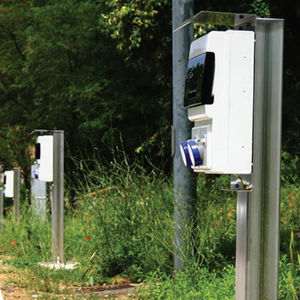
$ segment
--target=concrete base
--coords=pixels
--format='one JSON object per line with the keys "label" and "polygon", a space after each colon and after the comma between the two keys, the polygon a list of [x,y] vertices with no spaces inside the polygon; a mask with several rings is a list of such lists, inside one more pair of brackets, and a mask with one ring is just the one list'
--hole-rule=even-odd
{"label": "concrete base", "polygon": [[65,263],[61,263],[45,262],[40,262],[39,265],[50,269],[54,269],[58,270],[61,269],[68,270],[72,270],[78,267],[79,265],[79,263],[75,262],[68,262],[64,264]]}

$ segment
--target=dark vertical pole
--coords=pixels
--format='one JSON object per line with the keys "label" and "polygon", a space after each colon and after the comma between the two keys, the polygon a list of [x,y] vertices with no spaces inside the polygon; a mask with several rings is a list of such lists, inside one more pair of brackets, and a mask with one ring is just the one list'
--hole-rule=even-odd
{"label": "dark vertical pole", "polygon": [[186,73],[190,43],[193,41],[193,29],[192,25],[179,30],[174,33],[174,29],[182,25],[185,20],[193,16],[193,0],[172,0],[172,17],[173,39],[173,108],[174,150],[173,166],[174,170],[174,192],[175,202],[174,206],[175,238],[175,245],[174,264],[176,271],[183,268],[185,250],[184,249],[184,238],[187,232],[184,229],[193,212],[193,200],[196,196],[196,182],[195,177],[192,171],[189,167],[185,167],[182,161],[179,146],[180,142],[187,140],[191,134],[191,127],[192,123],[187,119],[187,112],[183,105],[185,82]]}
{"label": "dark vertical pole", "polygon": [[16,219],[18,219],[20,215],[20,168],[14,168],[14,181],[13,185],[14,195],[13,199],[14,211],[14,215]]}
{"label": "dark vertical pole", "polygon": [[3,190],[4,189],[0,188],[0,226],[3,220]]}
{"label": "dark vertical pole", "polygon": [[57,130],[53,132],[53,169],[53,184],[52,217],[52,259],[56,262],[64,263],[64,131],[60,130]]}

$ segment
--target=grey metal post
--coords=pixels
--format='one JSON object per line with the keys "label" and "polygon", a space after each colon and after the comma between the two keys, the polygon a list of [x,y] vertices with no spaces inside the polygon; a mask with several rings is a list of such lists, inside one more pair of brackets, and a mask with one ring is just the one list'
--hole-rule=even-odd
{"label": "grey metal post", "polygon": [[13,187],[14,195],[13,199],[14,211],[14,215],[16,219],[18,219],[20,215],[20,168],[15,168],[13,169],[14,173],[14,182]]}
{"label": "grey metal post", "polygon": [[53,194],[52,209],[52,258],[54,262],[58,262],[63,263],[64,261],[64,131],[60,130],[55,130],[53,133],[53,145],[54,149],[53,154],[53,185],[52,190]]}
{"label": "grey metal post", "polygon": [[247,271],[247,229],[247,216],[248,196],[248,192],[237,192],[237,223],[236,228],[237,226],[236,237],[236,281],[236,299],[242,300],[246,298],[246,293]]}
{"label": "grey metal post", "polygon": [[173,31],[182,24],[187,19],[193,16],[193,0],[172,0],[172,17],[173,39],[173,131],[173,143],[174,147],[173,151],[174,189],[175,205],[174,203],[175,241],[175,245],[174,262],[175,270],[183,269],[184,257],[184,238],[186,234],[185,229],[188,220],[191,216],[193,212],[193,201],[196,197],[196,178],[190,168],[185,167],[182,161],[179,146],[180,142],[187,140],[190,136],[192,123],[187,119],[187,112],[183,105],[186,71],[190,44],[193,39],[193,26],[188,26],[175,32]]}
{"label": "grey metal post", "polygon": [[46,205],[47,199],[46,186],[46,182],[33,178],[31,178],[31,191],[32,207],[35,214],[37,216],[42,220],[46,220]]}
{"label": "grey metal post", "polygon": [[253,191],[249,193],[248,214],[248,253],[247,276],[247,299],[251,300],[260,299],[278,299],[279,241],[279,220],[280,198],[280,167],[281,145],[282,79],[283,57],[283,35],[284,21],[280,19],[257,19],[256,21],[256,42],[254,112],[253,170],[252,182],[254,186]]}
{"label": "grey metal post", "polygon": [[3,190],[4,189],[0,188],[0,224],[2,223],[3,219]]}

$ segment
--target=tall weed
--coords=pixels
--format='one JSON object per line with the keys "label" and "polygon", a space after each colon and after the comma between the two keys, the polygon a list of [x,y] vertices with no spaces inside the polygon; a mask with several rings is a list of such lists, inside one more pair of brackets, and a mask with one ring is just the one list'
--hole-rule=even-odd
{"label": "tall weed", "polygon": [[169,180],[153,174],[148,174],[139,166],[135,164],[130,166],[125,157],[121,163],[115,161],[111,162],[110,168],[105,168],[95,160],[94,171],[87,173],[83,179],[85,183],[78,192],[76,215],[81,216],[83,225],[80,231],[88,238],[81,243],[80,256],[84,255],[88,278],[98,279],[103,276],[111,277],[115,275],[125,273],[135,278],[161,267],[167,273],[172,269],[172,257],[173,217],[172,194]]}

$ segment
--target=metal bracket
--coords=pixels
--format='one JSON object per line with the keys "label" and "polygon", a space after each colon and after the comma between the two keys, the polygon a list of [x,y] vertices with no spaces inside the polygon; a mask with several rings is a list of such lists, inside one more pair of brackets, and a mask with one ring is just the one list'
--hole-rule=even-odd
{"label": "metal bracket", "polygon": [[36,133],[45,133],[49,132],[50,133],[59,132],[63,132],[63,130],[54,130],[40,129],[36,129],[34,130],[29,134],[32,135]]}
{"label": "metal bracket", "polygon": [[256,16],[252,14],[238,13],[224,12],[204,11],[200,11],[191,18],[187,20],[180,26],[173,30],[173,33],[191,24],[199,23],[200,24],[222,25],[236,27],[254,27],[255,25]]}
{"label": "metal bracket", "polygon": [[222,191],[231,192],[252,192],[254,187],[252,183],[251,185],[252,180],[252,176],[251,174],[249,175],[231,175],[231,183],[230,188],[223,188],[219,189]]}
{"label": "metal bracket", "polygon": [[237,191],[251,192],[253,188],[253,186],[251,183],[251,175],[231,175],[231,191]]}

